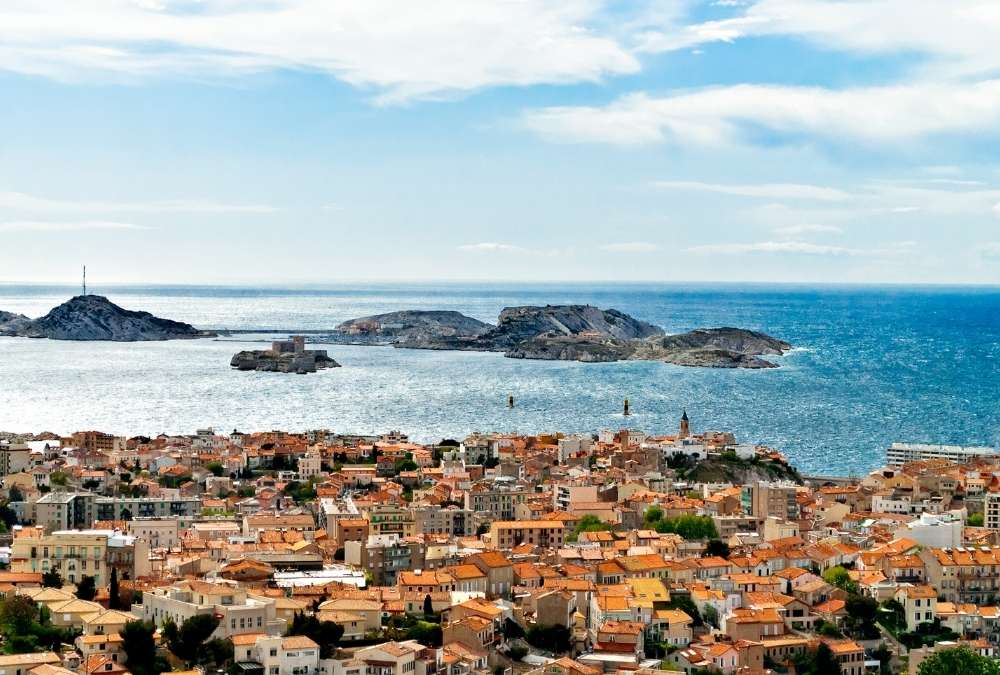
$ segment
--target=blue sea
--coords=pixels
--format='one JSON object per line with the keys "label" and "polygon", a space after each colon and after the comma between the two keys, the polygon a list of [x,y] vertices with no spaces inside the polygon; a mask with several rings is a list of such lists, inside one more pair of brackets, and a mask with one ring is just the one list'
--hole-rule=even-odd
{"label": "blue sea", "polygon": [[[844,475],[866,471],[883,463],[885,448],[894,441],[1000,445],[1000,288],[638,284],[516,284],[356,285],[315,288],[157,287],[115,286],[89,289],[127,307],[207,328],[256,329],[325,329],[349,318],[402,309],[451,309],[491,322],[505,305],[587,303],[620,310],[676,333],[698,327],[737,326],[760,330],[792,342],[797,349],[779,359],[782,368],[763,371],[694,369],[649,362],[594,364],[513,360],[498,354],[422,351],[329,345],[329,351],[344,367],[305,376],[232,371],[228,360],[236,350],[258,346],[254,336],[154,343],[83,343],[0,337],[0,430],[69,432],[90,427],[120,434],[189,433],[202,426],[244,430],[327,428],[345,432],[403,430],[419,441],[462,436],[475,430],[592,432],[605,428],[634,427],[650,433],[672,432],[685,408],[695,430],[731,430],[741,441],[775,446],[807,472]],[[0,284],[0,309],[38,317],[76,292],[74,288]],[[634,414],[621,417],[622,400],[628,397]],[[504,406],[509,393],[517,399],[514,410]]]}

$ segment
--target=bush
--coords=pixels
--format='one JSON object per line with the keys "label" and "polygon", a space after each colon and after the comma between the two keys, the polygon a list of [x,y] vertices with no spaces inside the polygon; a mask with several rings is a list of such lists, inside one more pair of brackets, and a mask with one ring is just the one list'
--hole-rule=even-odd
{"label": "bush", "polygon": [[517,661],[521,661],[528,653],[528,649],[522,645],[512,645],[508,651],[508,655],[512,660]]}

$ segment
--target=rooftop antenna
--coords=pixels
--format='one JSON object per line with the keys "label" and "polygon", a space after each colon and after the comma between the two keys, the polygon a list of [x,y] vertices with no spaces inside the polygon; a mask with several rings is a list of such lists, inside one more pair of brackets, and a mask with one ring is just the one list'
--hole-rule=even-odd
{"label": "rooftop antenna", "polygon": [[87,296],[86,283],[86,265],[83,265],[83,273],[82,288],[82,292],[83,296]]}

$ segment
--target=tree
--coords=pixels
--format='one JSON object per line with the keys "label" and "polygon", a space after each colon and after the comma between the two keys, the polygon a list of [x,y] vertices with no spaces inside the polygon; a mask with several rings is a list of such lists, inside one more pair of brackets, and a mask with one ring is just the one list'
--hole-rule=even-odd
{"label": "tree", "polygon": [[729,545],[719,539],[713,539],[707,542],[703,555],[707,557],[716,556],[723,558],[728,558],[730,554],[730,549]]}
{"label": "tree", "polygon": [[343,626],[330,621],[320,621],[315,615],[305,616],[300,612],[295,615],[291,625],[288,629],[286,635],[303,635],[308,637],[318,644],[320,648],[320,658],[330,658],[339,642],[344,632]]}
{"label": "tree", "polygon": [[122,609],[121,603],[117,568],[112,567],[109,588],[109,609],[113,609],[118,610]]}
{"label": "tree", "polygon": [[96,595],[96,586],[94,576],[84,575],[77,585],[76,595],[79,599],[88,601],[92,600]]}
{"label": "tree", "polygon": [[856,593],[857,589],[857,584],[851,580],[847,569],[842,566],[838,565],[830,568],[822,573],[822,578],[828,583],[847,591],[849,593]]}
{"label": "tree", "polygon": [[528,643],[540,649],[550,650],[556,653],[568,652],[572,646],[572,635],[568,627],[557,625],[535,624],[527,630],[525,638]]}
{"label": "tree", "polygon": [[653,529],[660,533],[676,533],[686,540],[717,539],[719,535],[711,516],[698,516],[690,514],[682,514],[674,518],[661,519],[651,523]]}
{"label": "tree", "polygon": [[156,675],[161,672],[168,672],[170,668],[161,657],[157,657],[156,646],[154,637],[155,625],[136,620],[127,622],[120,632],[122,639],[122,648],[126,655],[125,663],[134,675]]}
{"label": "tree", "polygon": [[965,647],[958,647],[939,651],[925,659],[918,668],[918,675],[951,675],[958,673],[965,675],[1000,675],[1000,667],[995,661],[988,657],[982,656]]}
{"label": "tree", "polygon": [[68,483],[68,477],[66,473],[62,471],[54,471],[50,474],[49,479],[50,483],[59,486],[66,486]]}
{"label": "tree", "polygon": [[703,609],[702,614],[704,622],[716,628],[719,628],[719,616],[718,611],[714,605],[706,604]]}
{"label": "tree", "polygon": [[967,521],[967,525],[974,527],[979,527],[983,526],[984,522],[984,517],[983,513],[973,513],[968,516]]}
{"label": "tree", "polygon": [[428,616],[434,614],[433,605],[432,599],[430,594],[427,594],[424,599],[423,604],[423,610],[424,614]]}
{"label": "tree", "polygon": [[511,659],[515,661],[519,661],[523,659],[528,653],[528,649],[522,645],[515,644],[509,648],[508,655]]}
{"label": "tree", "polygon": [[8,498],[10,502],[19,502],[24,501],[24,496],[22,492],[17,485],[12,485],[8,491]]}
{"label": "tree", "polygon": [[655,505],[648,508],[645,513],[644,522],[647,527],[652,527],[663,519],[664,511],[658,506]]}
{"label": "tree", "polygon": [[43,587],[61,588],[63,584],[63,581],[61,576],[57,570],[54,569],[43,573],[42,580]]}
{"label": "tree", "polygon": [[222,476],[225,470],[224,466],[219,462],[209,462],[205,467],[208,470],[216,477]]}
{"label": "tree", "polygon": [[163,632],[170,650],[174,655],[188,663],[193,663],[197,662],[203,643],[208,639],[218,626],[220,620],[211,614],[200,614],[186,619],[179,628],[170,619],[165,623]]}
{"label": "tree", "polygon": [[815,650],[802,653],[793,658],[797,674],[802,675],[841,675],[840,666],[829,646],[821,642]]}

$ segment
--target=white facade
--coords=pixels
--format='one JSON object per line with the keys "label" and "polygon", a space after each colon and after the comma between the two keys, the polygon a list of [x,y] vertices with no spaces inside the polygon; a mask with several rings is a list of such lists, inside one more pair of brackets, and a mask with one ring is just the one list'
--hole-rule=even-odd
{"label": "white facade", "polygon": [[893,443],[887,451],[887,464],[899,466],[908,462],[935,459],[943,459],[956,462],[964,462],[975,457],[993,455],[997,454],[997,450],[990,447],[969,447],[946,445],[918,444],[904,443]]}

